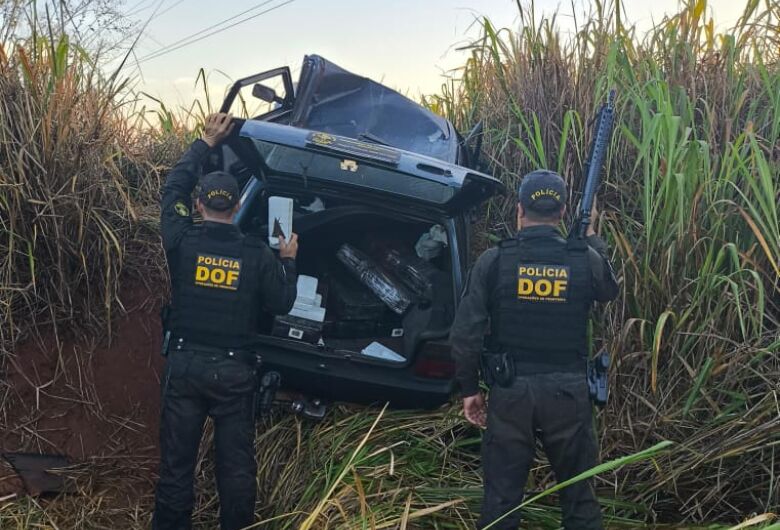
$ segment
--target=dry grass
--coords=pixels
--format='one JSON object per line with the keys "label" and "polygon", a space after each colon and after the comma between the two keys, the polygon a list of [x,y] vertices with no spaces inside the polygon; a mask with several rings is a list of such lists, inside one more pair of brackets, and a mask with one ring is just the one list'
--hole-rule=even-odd
{"label": "dry grass", "polygon": [[[478,456],[479,438],[477,433],[465,428],[455,409],[426,413],[371,410],[342,406],[335,409],[328,422],[320,424],[301,422],[288,414],[259,425],[257,442],[259,495],[257,508],[258,528],[303,528],[308,519],[311,528],[398,528],[406,520],[406,528],[464,528],[473,526],[481,495]],[[149,469],[153,462],[139,458],[114,456],[92,459],[66,471],[79,495],[63,495],[52,501],[27,499],[0,505],[0,527],[15,529],[32,520],[57,528],[148,528],[152,501]],[[215,528],[217,500],[214,488],[212,427],[208,424],[196,470],[197,479],[195,524],[197,528]],[[554,527],[560,515],[556,507],[532,506],[527,513],[528,519],[543,527]],[[618,503],[605,499],[608,513],[642,510],[639,506]],[[619,517],[609,517],[614,528],[635,528],[642,523]],[[546,465],[539,468],[547,475]]]}
{"label": "dry grass", "polygon": [[121,86],[105,80],[70,48],[66,37],[54,42],[43,39],[35,45],[0,52],[0,189],[0,255],[0,290],[2,297],[3,324],[0,335],[4,341],[14,341],[21,326],[29,330],[29,324],[102,323],[110,319],[123,269],[147,243],[156,243],[154,203],[159,183],[159,162],[122,112]]}

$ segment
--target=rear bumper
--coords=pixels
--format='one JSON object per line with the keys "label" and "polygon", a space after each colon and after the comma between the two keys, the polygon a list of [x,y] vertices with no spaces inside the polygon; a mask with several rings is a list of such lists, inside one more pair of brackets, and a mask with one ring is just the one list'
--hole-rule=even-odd
{"label": "rear bumper", "polygon": [[333,358],[266,345],[258,348],[263,360],[263,371],[274,370],[282,374],[282,388],[300,392],[308,396],[333,401],[343,401],[366,404],[383,404],[388,401],[394,408],[431,409],[448,402],[453,392],[454,382],[450,380],[420,378],[414,374],[411,367],[395,368],[369,364],[345,358]]}

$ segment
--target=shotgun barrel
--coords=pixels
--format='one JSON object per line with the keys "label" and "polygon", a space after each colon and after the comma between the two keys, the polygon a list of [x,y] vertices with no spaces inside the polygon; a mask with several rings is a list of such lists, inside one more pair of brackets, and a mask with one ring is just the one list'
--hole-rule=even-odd
{"label": "shotgun barrel", "polygon": [[607,101],[601,108],[598,114],[596,124],[596,134],[590,148],[590,155],[586,165],[586,176],[582,190],[582,197],[579,215],[579,221],[575,227],[575,236],[583,239],[591,222],[591,212],[601,179],[601,172],[604,161],[611,137],[614,121],[614,103],[616,94],[615,90],[610,90]]}

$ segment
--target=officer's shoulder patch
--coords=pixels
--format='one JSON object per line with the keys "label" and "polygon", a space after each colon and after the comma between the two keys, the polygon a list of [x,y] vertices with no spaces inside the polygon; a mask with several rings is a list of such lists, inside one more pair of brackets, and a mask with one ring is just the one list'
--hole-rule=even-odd
{"label": "officer's shoulder patch", "polygon": [[180,216],[184,217],[188,217],[190,214],[189,208],[185,205],[183,201],[177,201],[173,206],[175,212]]}

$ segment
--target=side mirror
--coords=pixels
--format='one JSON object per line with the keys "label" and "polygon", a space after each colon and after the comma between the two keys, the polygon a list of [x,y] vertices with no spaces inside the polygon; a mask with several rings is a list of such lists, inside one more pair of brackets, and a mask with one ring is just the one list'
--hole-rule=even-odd
{"label": "side mirror", "polygon": [[269,103],[277,102],[281,103],[283,101],[276,93],[273,89],[267,86],[258,83],[253,86],[252,93],[253,97],[265,101]]}

